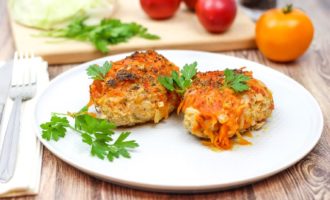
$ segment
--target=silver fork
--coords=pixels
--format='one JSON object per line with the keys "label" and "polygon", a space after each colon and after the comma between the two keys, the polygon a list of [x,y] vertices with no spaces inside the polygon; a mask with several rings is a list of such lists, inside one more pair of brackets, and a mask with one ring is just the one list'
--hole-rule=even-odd
{"label": "silver fork", "polygon": [[18,147],[18,141],[20,129],[20,120],[21,106],[23,101],[30,100],[34,96],[36,92],[37,78],[36,74],[35,67],[38,61],[32,54],[26,53],[21,53],[15,52],[14,59],[12,77],[12,81],[9,92],[9,96],[14,102],[5,134],[0,156],[0,182],[4,183],[9,181],[12,177],[14,173],[16,164],[16,160]]}

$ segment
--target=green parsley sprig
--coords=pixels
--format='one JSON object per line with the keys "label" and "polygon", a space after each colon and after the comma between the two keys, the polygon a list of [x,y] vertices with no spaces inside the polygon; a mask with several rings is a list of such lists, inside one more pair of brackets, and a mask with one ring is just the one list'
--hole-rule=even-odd
{"label": "green parsley sprig", "polygon": [[[57,141],[61,138],[65,137],[68,129],[71,129],[80,134],[83,142],[91,146],[91,154],[103,160],[106,157],[109,161],[113,161],[115,158],[119,158],[121,156],[126,158],[130,158],[129,150],[131,150],[139,146],[135,140],[126,140],[130,133],[131,132],[122,132],[117,139],[113,142],[114,129],[116,128],[115,124],[110,122],[105,119],[96,118],[87,113],[87,107],[84,107],[81,111],[77,113],[73,113],[63,114],[53,113],[51,118],[49,122],[46,122],[40,125],[42,132],[42,138],[48,141],[52,140]],[[67,117],[72,117],[74,120],[74,125],[71,125]]]}
{"label": "green parsley sprig", "polygon": [[66,38],[82,41],[86,41],[92,43],[95,47],[95,48],[103,53],[109,53],[108,45],[115,45],[119,43],[123,43],[136,36],[146,39],[153,40],[160,39],[160,37],[156,35],[149,33],[147,29],[141,25],[133,22],[131,23],[126,23],[122,22],[118,19],[105,19],[101,20],[99,24],[95,25],[88,25],[84,22],[88,19],[85,17],[79,17],[75,19],[65,28],[52,30],[44,33],[42,35],[46,36]]}
{"label": "green parsley sprig", "polygon": [[88,74],[89,78],[96,80],[104,80],[106,75],[111,68],[112,67],[112,63],[110,63],[107,61],[101,66],[94,64],[89,66],[86,71],[87,71],[87,76]]}
{"label": "green parsley sprig", "polygon": [[247,81],[250,80],[250,77],[243,74],[237,73],[233,70],[228,68],[224,70],[225,80],[224,78],[224,83],[223,87],[227,87],[232,89],[236,92],[241,92],[245,91],[249,89],[249,86],[247,85]]}
{"label": "green parsley sprig", "polygon": [[167,89],[171,91],[174,91],[181,95],[183,95],[187,88],[189,88],[192,83],[192,78],[196,75],[197,71],[197,62],[195,62],[191,64],[186,64],[180,72],[180,74],[176,71],[172,71],[170,77],[166,76],[160,76],[158,77],[158,81]]}

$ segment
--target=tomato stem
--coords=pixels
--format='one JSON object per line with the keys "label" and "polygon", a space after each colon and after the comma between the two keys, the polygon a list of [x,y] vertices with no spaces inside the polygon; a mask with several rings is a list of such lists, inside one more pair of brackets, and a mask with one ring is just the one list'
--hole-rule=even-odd
{"label": "tomato stem", "polygon": [[288,14],[292,12],[293,6],[293,4],[288,4],[284,7],[283,7],[282,11],[284,14]]}

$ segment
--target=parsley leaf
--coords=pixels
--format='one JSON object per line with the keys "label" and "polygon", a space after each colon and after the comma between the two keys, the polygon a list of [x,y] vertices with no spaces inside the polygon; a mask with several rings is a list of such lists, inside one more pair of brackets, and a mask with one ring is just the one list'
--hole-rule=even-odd
{"label": "parsley leaf", "polygon": [[181,70],[182,76],[183,76],[185,80],[190,80],[194,77],[192,76],[195,76],[197,72],[197,63],[195,60],[195,62],[189,65],[188,64],[184,65],[183,69]]}
{"label": "parsley leaf", "polygon": [[164,76],[160,76],[158,77],[158,81],[167,89],[171,91],[174,91],[181,95],[183,95],[187,88],[189,88],[192,83],[192,78],[196,75],[197,71],[197,62],[195,62],[191,64],[186,64],[181,70],[179,75],[177,71],[172,71],[171,75],[170,77]]}
{"label": "parsley leaf", "polygon": [[139,144],[135,143],[136,142],[131,140],[129,141],[125,141],[125,140],[130,134],[130,132],[123,132],[117,139],[114,143],[115,146],[122,148],[126,147],[133,148],[137,147],[138,145]]}
{"label": "parsley leaf", "polygon": [[96,64],[90,65],[87,69],[87,74],[91,79],[98,80],[104,80],[106,75],[111,68],[112,67],[112,63],[110,63],[107,61],[102,65],[104,66],[99,66]]}
{"label": "parsley leaf", "polygon": [[166,88],[171,91],[174,91],[173,80],[171,77],[161,76],[159,76],[158,79],[159,82]]}
{"label": "parsley leaf", "polygon": [[103,160],[107,154],[108,152],[107,144],[105,142],[97,141],[99,140],[94,140],[93,142],[92,140],[91,148],[92,146],[91,151],[91,153],[94,157],[95,155],[99,158]]}
{"label": "parsley leaf", "polygon": [[130,158],[130,155],[127,149],[130,149],[138,147],[139,145],[133,140],[126,141],[126,139],[130,134],[130,132],[124,132],[120,134],[120,135],[110,148],[108,154],[107,153],[107,157],[111,162],[115,156],[116,158],[121,155],[122,156],[126,158]]}
{"label": "parsley leaf", "polygon": [[71,126],[67,118],[68,117],[62,117],[56,116],[60,114],[53,114],[50,122],[47,122],[40,125],[42,129],[42,137],[48,141],[52,139],[56,141],[61,137],[65,137],[68,128],[73,130],[80,134],[82,138],[82,142],[88,144],[91,148],[91,155],[96,156],[101,159],[107,158],[109,161],[113,161],[115,158],[119,158],[121,156],[126,158],[130,158],[129,150],[130,150],[139,146],[134,140],[126,140],[130,133],[131,132],[124,132],[120,134],[116,141],[112,143],[113,139],[114,130],[116,127],[113,123],[109,122],[105,119],[96,118],[92,116],[87,113],[88,109],[84,106],[79,113],[69,113],[64,115],[74,118],[74,126]]}
{"label": "parsley leaf", "polygon": [[115,44],[126,42],[133,37],[137,36],[146,39],[153,40],[160,39],[160,37],[156,35],[149,33],[148,29],[139,24],[135,23],[124,23],[117,19],[105,19],[101,20],[99,24],[95,25],[86,25],[85,22],[88,19],[85,17],[79,17],[73,20],[66,28],[52,30],[45,33],[41,35],[47,36],[67,38],[82,41],[86,41],[92,43],[95,47],[95,48],[103,53],[109,53],[108,45],[117,45]]}
{"label": "parsley leaf", "polygon": [[40,126],[42,129],[42,137],[48,141],[49,141],[52,139],[56,141],[58,141],[60,137],[64,137],[66,132],[66,128],[69,127],[69,122],[66,117],[59,117],[55,115],[54,114],[51,118],[50,122],[47,122],[40,125]]}
{"label": "parsley leaf", "polygon": [[109,122],[105,119],[103,119],[95,118],[87,114],[83,114],[75,117],[75,129],[81,131],[85,133],[92,134],[97,138],[101,140],[108,141],[112,141],[112,139],[110,136],[114,134],[113,129],[117,128],[114,124]]}
{"label": "parsley leaf", "polygon": [[224,86],[232,89],[236,92],[241,92],[245,91],[249,89],[249,86],[247,85],[247,81],[250,80],[250,77],[243,74],[236,73],[234,70],[230,69],[225,69],[224,73],[225,77],[224,82]]}

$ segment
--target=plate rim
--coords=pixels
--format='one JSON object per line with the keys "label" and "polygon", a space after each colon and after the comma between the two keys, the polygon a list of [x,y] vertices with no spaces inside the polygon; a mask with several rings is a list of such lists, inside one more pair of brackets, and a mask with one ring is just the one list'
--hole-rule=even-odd
{"label": "plate rim", "polygon": [[316,111],[320,120],[318,126],[314,140],[311,144],[311,142],[302,154],[301,151],[294,161],[270,172],[257,176],[238,181],[234,181],[225,183],[194,186],[151,184],[140,182],[125,180],[107,176],[101,173],[98,173],[85,167],[79,165],[64,156],[61,156],[61,152],[57,152],[57,150],[50,145],[48,141],[44,140],[41,136],[41,131],[36,119],[39,102],[45,94],[48,89],[57,82],[71,74],[73,74],[92,64],[101,62],[104,60],[114,59],[114,57],[118,57],[123,58],[135,52],[134,51],[111,55],[96,59],[87,62],[81,63],[74,67],[60,74],[50,81],[48,85],[36,98],[36,105],[34,109],[33,122],[36,135],[39,140],[48,150],[58,158],[77,169],[87,174],[97,178],[117,185],[121,185],[126,187],[139,189],[147,191],[168,192],[178,192],[182,193],[199,192],[204,192],[228,189],[253,183],[274,175],[294,165],[301,160],[312,151],[321,138],[324,127],[324,117],[320,106],[317,100],[305,87],[295,80],[287,75],[276,70],[266,65],[246,59],[224,54],[193,50],[178,50],[166,49],[164,50],[156,50],[157,53],[164,54],[173,52],[184,53],[204,54],[221,58],[222,57],[238,60],[241,62],[249,63],[254,66],[266,68],[268,70],[272,73],[275,73],[289,81],[306,93],[311,101],[317,109]]}

